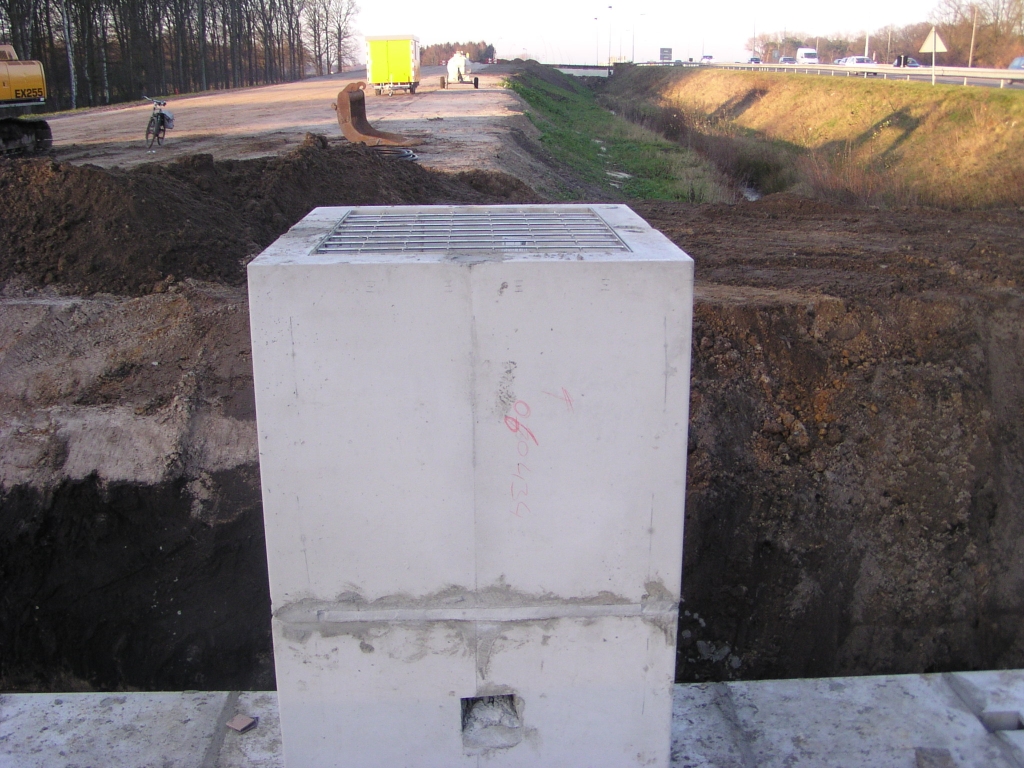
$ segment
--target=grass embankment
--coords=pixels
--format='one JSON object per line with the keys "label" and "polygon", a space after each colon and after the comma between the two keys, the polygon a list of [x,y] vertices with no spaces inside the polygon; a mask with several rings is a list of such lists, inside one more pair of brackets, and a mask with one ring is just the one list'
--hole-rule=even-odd
{"label": "grass embankment", "polygon": [[[708,161],[691,149],[615,115],[598,105],[594,91],[546,66],[539,72],[529,69],[512,77],[506,84],[526,101],[530,109],[526,114],[540,132],[540,140],[556,159],[568,166],[585,181],[627,198],[680,200],[692,202],[717,202],[735,199],[735,195],[725,177]],[[575,194],[567,188],[563,195],[569,199]]]}
{"label": "grass embankment", "polygon": [[765,193],[795,186],[822,196],[881,204],[921,203],[952,207],[985,207],[1019,205],[1024,201],[1024,92],[978,87],[945,86],[871,78],[822,77],[799,74],[653,68],[624,68],[609,84],[601,103],[635,121],[700,151],[728,174],[748,181]]}

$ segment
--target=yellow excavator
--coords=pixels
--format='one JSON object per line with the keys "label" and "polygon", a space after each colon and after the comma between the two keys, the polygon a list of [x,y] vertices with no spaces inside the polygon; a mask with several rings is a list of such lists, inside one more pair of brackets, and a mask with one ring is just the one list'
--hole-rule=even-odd
{"label": "yellow excavator", "polygon": [[47,121],[39,119],[26,119],[16,116],[22,109],[36,107],[45,104],[47,93],[44,73],[41,61],[19,61],[13,45],[0,45],[0,151],[4,154],[48,151],[52,145],[52,133]]}

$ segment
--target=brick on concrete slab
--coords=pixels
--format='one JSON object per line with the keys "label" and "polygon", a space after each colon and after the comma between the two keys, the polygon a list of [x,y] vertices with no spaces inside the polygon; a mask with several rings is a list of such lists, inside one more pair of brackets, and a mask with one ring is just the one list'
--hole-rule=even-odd
{"label": "brick on concrete slab", "polygon": [[258,727],[243,734],[229,731],[225,734],[224,739],[215,768],[283,768],[283,761],[278,713],[278,705],[276,692],[241,692],[236,707],[238,713],[259,718]]}

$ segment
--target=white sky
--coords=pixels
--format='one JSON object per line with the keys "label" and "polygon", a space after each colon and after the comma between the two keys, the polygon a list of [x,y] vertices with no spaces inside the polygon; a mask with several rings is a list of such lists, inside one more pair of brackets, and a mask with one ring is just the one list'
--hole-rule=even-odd
{"label": "white sky", "polygon": [[361,9],[356,22],[360,32],[367,35],[415,34],[423,44],[482,39],[495,45],[499,58],[531,57],[545,63],[595,63],[595,57],[606,63],[611,35],[611,56],[630,58],[635,35],[635,61],[657,60],[659,47],[672,47],[674,59],[699,58],[703,51],[725,62],[749,57],[744,44],[755,32],[802,31],[811,34],[848,33],[862,35],[865,28],[873,31],[890,24],[898,26],[927,20],[938,0],[857,0],[848,3],[831,0],[769,0],[687,1],[651,0],[628,3],[600,2],[546,0],[458,0],[450,5],[414,0],[359,0]]}

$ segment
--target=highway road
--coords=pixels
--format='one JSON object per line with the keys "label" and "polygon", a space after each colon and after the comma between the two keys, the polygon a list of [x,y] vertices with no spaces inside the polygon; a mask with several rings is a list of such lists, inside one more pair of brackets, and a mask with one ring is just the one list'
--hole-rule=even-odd
{"label": "highway road", "polygon": [[[713,65],[720,68],[792,73],[797,74],[815,74],[820,76],[853,77],[905,80],[915,82],[932,83],[932,68],[923,66],[919,68],[898,68],[883,64],[874,66],[838,66],[826,65],[818,66],[792,65],[756,65],[738,63]],[[962,67],[936,67],[935,84],[1005,88],[1024,91],[1024,71],[1016,70],[974,69]]]}

